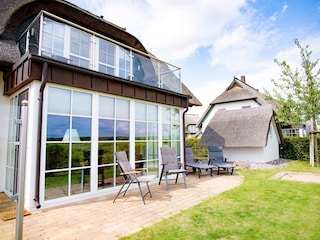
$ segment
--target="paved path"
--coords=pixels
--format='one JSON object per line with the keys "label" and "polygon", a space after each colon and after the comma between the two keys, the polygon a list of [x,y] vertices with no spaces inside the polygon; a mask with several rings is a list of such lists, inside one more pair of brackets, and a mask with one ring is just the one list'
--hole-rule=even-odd
{"label": "paved path", "polygon": [[[66,239],[70,240],[75,239],[93,239],[97,240],[114,239],[133,233],[173,215],[184,209],[186,209],[203,201],[210,197],[237,186],[243,182],[243,176],[236,173],[233,175],[225,175],[203,176],[199,179],[196,175],[190,173],[187,177],[187,182],[188,188],[184,190],[183,185],[170,185],[169,191],[165,191],[165,181],[159,186],[156,182],[151,185],[152,198],[146,197],[146,206],[143,203],[137,189],[132,189],[124,198],[120,196],[114,204],[113,201],[114,194],[79,202],[72,205],[67,205],[49,209],[44,209],[34,213],[24,218],[23,239],[33,240],[52,239]],[[0,221],[0,240],[14,239],[15,220]]]}
{"label": "paved path", "polygon": [[316,183],[320,184],[320,174],[304,172],[280,172],[278,173],[271,178],[286,180],[297,181],[312,183]]}

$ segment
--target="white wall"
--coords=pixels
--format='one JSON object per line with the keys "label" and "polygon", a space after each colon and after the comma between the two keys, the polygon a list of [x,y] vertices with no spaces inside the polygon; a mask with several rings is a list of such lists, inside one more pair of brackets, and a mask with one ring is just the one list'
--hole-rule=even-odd
{"label": "white wall", "polygon": [[264,152],[262,147],[258,148],[230,148],[224,147],[223,150],[224,157],[228,158],[227,159],[227,161],[233,162],[240,161],[247,161],[251,162],[262,163],[263,161],[263,152]]}
{"label": "white wall", "polygon": [[279,149],[280,139],[277,130],[276,125],[274,119],[272,119],[272,121],[270,125],[270,128],[267,141],[267,145],[264,149],[264,154],[265,162],[267,162],[277,160],[279,159]]}
{"label": "white wall", "polygon": [[28,113],[27,143],[26,162],[25,177],[28,181],[25,182],[25,208],[32,210],[36,209],[34,199],[35,195],[36,177],[37,150],[38,126],[39,102],[39,90],[41,83],[38,81],[34,81],[28,86],[29,90]]}
{"label": "white wall", "polygon": [[9,114],[9,99],[7,96],[3,96],[4,89],[3,72],[0,71],[0,107],[1,111],[0,118],[0,124],[1,128],[0,135],[0,192],[3,192],[5,188],[5,176],[6,168],[7,150],[8,130],[8,126],[9,120],[8,122]]}

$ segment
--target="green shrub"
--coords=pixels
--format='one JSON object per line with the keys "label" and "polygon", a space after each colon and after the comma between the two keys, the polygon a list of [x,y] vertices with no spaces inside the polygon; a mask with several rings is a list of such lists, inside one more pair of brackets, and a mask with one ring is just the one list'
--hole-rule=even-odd
{"label": "green shrub", "polygon": [[284,143],[281,147],[280,152],[280,157],[287,159],[298,160],[304,160],[308,161],[309,159],[309,146],[310,138],[308,137],[284,137]]}
{"label": "green shrub", "polygon": [[207,157],[207,149],[209,148],[200,146],[199,147],[199,143],[200,139],[194,138],[186,138],[186,147],[192,147],[193,152],[194,156],[201,157]]}
{"label": "green shrub", "polygon": [[[284,144],[281,145],[280,150],[280,157],[282,158],[296,160],[300,160],[309,161],[309,145],[310,137],[284,137]],[[207,155],[207,147],[203,147],[199,146],[199,143],[200,139],[190,138],[186,138],[186,147],[192,147],[194,155],[197,156],[206,157]],[[320,142],[320,140],[318,137],[318,143]],[[318,144],[318,149],[320,145]],[[319,153],[320,153],[320,149],[319,149]]]}

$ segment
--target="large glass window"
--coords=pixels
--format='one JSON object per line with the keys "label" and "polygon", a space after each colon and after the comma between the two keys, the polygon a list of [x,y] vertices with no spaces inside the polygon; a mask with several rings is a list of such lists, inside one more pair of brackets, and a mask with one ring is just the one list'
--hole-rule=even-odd
{"label": "large glass window", "polygon": [[102,39],[99,39],[99,72],[101,72],[106,73],[111,75],[115,75],[116,53],[116,45],[112,43]]}
{"label": "large glass window", "polygon": [[75,28],[71,28],[70,41],[70,59],[72,64],[82,67],[87,68],[89,68],[90,60],[90,51],[91,45],[90,38],[91,40],[91,35],[83,31],[79,30]]}
{"label": "large glass window", "polygon": [[9,125],[8,134],[7,153],[6,170],[5,189],[12,194],[16,194],[18,187],[18,170],[19,164],[18,160],[20,141],[20,129],[21,125],[17,124],[16,120],[21,118],[21,104],[23,100],[28,100],[28,96],[29,94],[28,90],[27,90],[10,99]]}
{"label": "large glass window", "polygon": [[47,136],[46,141],[45,194],[45,200],[77,194],[90,191],[91,173],[91,131],[92,119],[91,115],[92,111],[92,95],[87,93],[51,87],[49,87],[48,92]]}
{"label": "large glass window", "polygon": [[53,58],[57,56],[63,57],[64,53],[64,47],[65,25],[59,22],[53,20],[49,18],[45,17],[44,20],[43,28],[42,47],[42,54],[48,56],[53,57]]}
{"label": "large glass window", "polygon": [[180,124],[180,110],[176,108],[167,107],[163,107],[162,110],[162,137],[163,143],[162,141],[163,146],[166,146],[175,147],[177,150],[178,157],[181,153],[180,150],[180,131],[181,133]]}
{"label": "large glass window", "polygon": [[[176,147],[180,157],[180,110],[172,107],[159,107],[158,105],[93,93],[60,88],[49,85],[48,90],[48,95],[46,119],[47,123],[46,131],[45,188],[45,200],[67,197],[77,194],[111,188],[122,184],[124,179],[121,175],[115,156],[115,151],[126,151],[129,159],[135,167],[147,168],[147,174],[158,174],[159,168],[159,140],[165,145]],[[163,116],[159,119],[160,110]],[[162,134],[158,133],[162,128]]]}
{"label": "large glass window", "polygon": [[126,79],[131,79],[130,68],[131,70],[131,56],[130,51],[121,47],[119,47],[119,77]]}
{"label": "large glass window", "polygon": [[123,150],[129,153],[130,127],[130,104],[128,100],[118,99],[105,96],[99,96],[99,129],[98,133],[99,139],[98,147],[99,151],[98,164],[98,189],[101,189],[114,186],[123,183],[123,177],[118,177],[120,174],[115,159],[114,152]]}
{"label": "large glass window", "polygon": [[158,115],[157,106],[155,105],[137,102],[135,104],[135,164],[137,168],[147,168],[149,173],[157,174],[158,170]]}

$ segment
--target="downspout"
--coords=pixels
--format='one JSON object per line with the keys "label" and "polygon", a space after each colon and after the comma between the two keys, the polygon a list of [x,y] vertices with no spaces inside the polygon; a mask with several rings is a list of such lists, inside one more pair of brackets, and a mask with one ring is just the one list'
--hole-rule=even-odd
{"label": "downspout", "polygon": [[37,209],[41,208],[40,199],[40,189],[41,159],[41,152],[42,144],[41,146],[42,138],[42,129],[43,109],[43,94],[47,81],[46,77],[47,77],[48,62],[43,63],[41,79],[41,84],[39,92],[39,101],[38,120],[38,124],[37,151],[36,172],[35,194],[35,199],[34,197],[35,204]]}
{"label": "downspout", "polygon": [[187,106],[188,107],[184,110],[183,115],[183,125],[182,123],[183,127],[183,150],[184,154],[183,165],[185,170],[186,168],[186,160],[185,158],[186,154],[185,147],[186,149],[185,143],[186,145],[186,139],[185,141],[186,136],[185,121],[185,115],[188,111],[189,107]]}

